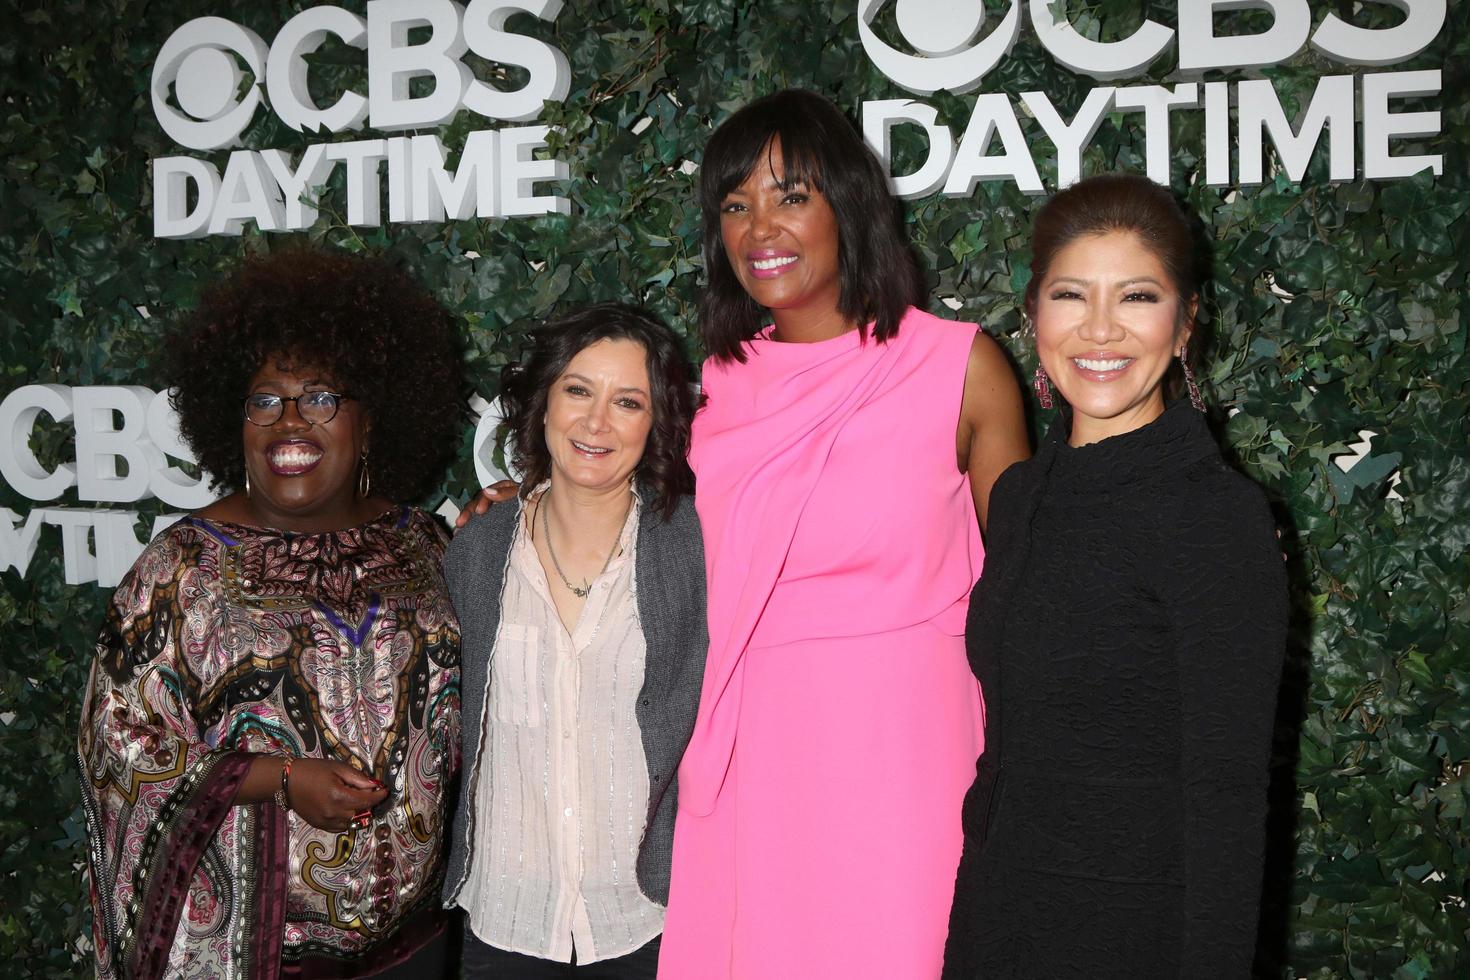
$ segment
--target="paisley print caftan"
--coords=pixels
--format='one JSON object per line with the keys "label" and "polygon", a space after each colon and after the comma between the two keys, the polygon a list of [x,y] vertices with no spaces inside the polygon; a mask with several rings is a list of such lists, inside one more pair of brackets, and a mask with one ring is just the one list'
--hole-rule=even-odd
{"label": "paisley print caftan", "polygon": [[[117,589],[99,639],[86,695],[78,746],[87,821],[97,969],[99,977],[355,977],[405,959],[443,928],[435,900],[442,876],[446,791],[458,765],[458,629],[440,568],[446,537],[431,517],[400,507],[360,526],[330,533],[292,534],[188,517],[153,540]],[[390,788],[368,827],[338,834],[319,830],[270,802],[236,806],[233,799],[255,755],[335,759],[379,779]]]}

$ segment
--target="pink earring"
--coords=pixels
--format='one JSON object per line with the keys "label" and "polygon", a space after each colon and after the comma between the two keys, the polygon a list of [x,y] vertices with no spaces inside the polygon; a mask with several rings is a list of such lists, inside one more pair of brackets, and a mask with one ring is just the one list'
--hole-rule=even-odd
{"label": "pink earring", "polygon": [[1179,357],[1191,404],[1194,409],[1200,412],[1205,412],[1205,405],[1192,368],[1188,358],[1188,342],[1180,350]]}
{"label": "pink earring", "polygon": [[[1052,409],[1053,401],[1050,379],[1039,362],[1032,379],[1032,386],[1041,407],[1045,409]],[[1035,338],[1035,325],[1029,313],[1023,311],[1021,315],[1023,323],[1023,333]]]}
{"label": "pink earring", "polygon": [[1043,409],[1050,409],[1054,406],[1049,378],[1042,366],[1038,365],[1033,378],[1033,387],[1040,405]]}

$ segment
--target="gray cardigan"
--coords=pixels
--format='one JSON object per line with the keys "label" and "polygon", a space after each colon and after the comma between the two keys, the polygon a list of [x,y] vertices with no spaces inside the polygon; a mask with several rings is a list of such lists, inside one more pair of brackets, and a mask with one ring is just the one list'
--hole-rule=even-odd
{"label": "gray cardigan", "polygon": [[[703,542],[692,499],[684,496],[667,522],[646,508],[639,522],[635,560],[636,604],[647,647],[644,678],[635,711],[647,764],[650,791],[645,829],[635,868],[640,888],[649,899],[667,906],[677,797],[676,771],[694,726],[708,646]],[[520,499],[478,516],[456,535],[445,557],[445,574],[461,627],[462,773],[454,815],[443,896],[445,907],[453,907],[468,876],[475,828],[474,802],[490,665],[500,619],[501,599],[512,541],[522,510]]]}

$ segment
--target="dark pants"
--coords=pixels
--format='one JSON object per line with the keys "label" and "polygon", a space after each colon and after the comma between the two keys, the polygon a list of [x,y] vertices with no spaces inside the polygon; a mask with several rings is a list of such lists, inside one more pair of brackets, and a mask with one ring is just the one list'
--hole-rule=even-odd
{"label": "dark pants", "polygon": [[570,964],[498,949],[482,942],[466,927],[464,931],[463,973],[465,980],[654,980],[657,968],[661,937],[655,937],[642,947],[626,955],[585,965],[576,964],[574,955]]}
{"label": "dark pants", "polygon": [[435,938],[403,962],[371,975],[374,980],[445,980],[454,975],[450,970],[450,951],[452,944],[451,933],[454,927],[451,923]]}

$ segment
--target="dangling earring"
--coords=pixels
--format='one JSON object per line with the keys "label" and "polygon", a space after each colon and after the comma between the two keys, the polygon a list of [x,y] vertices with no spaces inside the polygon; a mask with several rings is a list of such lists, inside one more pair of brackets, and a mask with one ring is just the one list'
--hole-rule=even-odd
{"label": "dangling earring", "polygon": [[368,498],[371,488],[370,477],[367,460],[368,460],[368,453],[365,449],[360,458],[360,467],[358,485],[357,489],[359,498]]}
{"label": "dangling earring", "polygon": [[[1053,406],[1052,392],[1049,378],[1042,366],[1038,363],[1033,378],[1032,386],[1041,407],[1050,410]],[[1035,339],[1035,327],[1030,315],[1022,310],[1023,332]]]}
{"label": "dangling earring", "polygon": [[251,494],[251,484],[248,469],[246,469],[244,479],[244,492],[247,498],[249,498]]}
{"label": "dangling earring", "polygon": [[1054,406],[1049,378],[1042,366],[1038,365],[1033,378],[1033,387],[1040,405],[1043,409],[1050,409]]}
{"label": "dangling earring", "polygon": [[1179,357],[1191,405],[1196,411],[1205,412],[1205,405],[1192,368],[1188,358],[1188,344],[1187,342],[1180,348]]}

